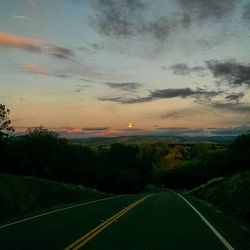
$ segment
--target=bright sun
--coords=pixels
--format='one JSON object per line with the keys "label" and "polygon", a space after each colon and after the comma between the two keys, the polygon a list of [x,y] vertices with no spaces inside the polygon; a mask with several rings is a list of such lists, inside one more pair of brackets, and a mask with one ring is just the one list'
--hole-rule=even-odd
{"label": "bright sun", "polygon": [[128,124],[128,128],[133,128],[134,126],[130,121]]}

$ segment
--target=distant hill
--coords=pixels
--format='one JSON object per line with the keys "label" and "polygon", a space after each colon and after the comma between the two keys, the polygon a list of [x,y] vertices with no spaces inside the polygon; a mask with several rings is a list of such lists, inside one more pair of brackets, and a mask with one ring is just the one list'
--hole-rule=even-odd
{"label": "distant hill", "polygon": [[116,143],[129,144],[140,144],[145,143],[150,144],[159,142],[163,143],[172,144],[190,144],[199,142],[203,141],[208,142],[228,142],[232,141],[237,137],[235,136],[213,136],[209,137],[205,136],[205,137],[200,136],[194,137],[188,136],[184,137],[172,136],[160,136],[146,135],[142,135],[140,136],[130,136],[108,137],[102,137],[82,138],[78,138],[70,139],[71,142],[78,143],[84,145],[93,146],[97,146],[101,145],[106,146]]}
{"label": "distant hill", "polygon": [[139,144],[146,143],[150,144],[158,142],[167,143],[180,144],[185,143],[186,140],[180,137],[157,136],[121,136],[119,137],[103,137],[83,138],[71,139],[70,141],[75,143],[79,143],[79,144],[91,146],[106,145],[110,145],[115,143],[130,144]]}

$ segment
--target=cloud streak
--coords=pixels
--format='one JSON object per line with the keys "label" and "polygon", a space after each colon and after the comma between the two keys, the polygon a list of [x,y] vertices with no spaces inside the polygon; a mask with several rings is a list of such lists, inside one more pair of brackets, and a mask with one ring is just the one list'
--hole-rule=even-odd
{"label": "cloud streak", "polygon": [[29,22],[31,22],[31,18],[27,16],[21,15],[14,15],[13,18],[19,20]]}
{"label": "cloud streak", "polygon": [[221,91],[207,91],[198,87],[195,91],[190,88],[183,88],[181,89],[166,89],[151,91],[150,94],[144,97],[135,97],[137,98],[129,97],[128,98],[119,96],[117,97],[107,97],[99,98],[99,100],[104,101],[108,101],[120,103],[125,104],[130,104],[139,103],[150,102],[156,100],[163,99],[176,98],[174,97],[185,98],[191,97],[198,98],[205,98],[205,99],[213,97],[218,95],[222,93]]}
{"label": "cloud streak", "polygon": [[87,128],[82,128],[82,131],[89,132],[90,132],[105,131],[109,129],[109,127],[85,127]]}
{"label": "cloud streak", "polygon": [[118,89],[124,91],[134,91],[141,87],[142,84],[134,82],[117,83],[110,82],[109,82],[105,84],[111,88],[116,89]]}
{"label": "cloud streak", "polygon": [[[183,63],[178,63],[180,64],[176,64],[169,67],[169,68],[174,74],[183,75],[187,75],[193,72],[200,72],[205,70],[205,68],[200,66],[192,67],[188,65]],[[162,67],[163,71],[164,70],[168,69],[166,67]]]}
{"label": "cloud streak", "polygon": [[225,97],[228,101],[237,102],[237,103],[243,98],[245,94],[242,92],[238,93],[233,93],[229,95],[228,95]]}
{"label": "cloud streak", "polygon": [[34,53],[43,53],[49,55],[50,55],[59,59],[63,59],[68,60],[73,58],[74,57],[74,53],[72,50],[56,45],[37,39],[26,37],[17,36],[7,33],[2,33],[4,32],[0,33],[0,47],[12,49],[18,49]]}
{"label": "cloud streak", "polygon": [[[214,103],[209,104],[213,107],[217,109],[224,110],[232,111],[237,112],[244,112],[242,113],[250,112],[250,106],[249,104],[241,103],[224,102],[212,102]],[[250,116],[250,113],[249,114]]]}
{"label": "cloud streak", "polygon": [[207,66],[208,68],[212,73],[214,77],[219,79],[221,83],[222,82],[226,82],[230,85],[235,86],[245,85],[249,87],[250,85],[250,64],[248,64],[238,63],[232,60],[233,61],[226,61],[210,60],[212,61],[207,61]]}
{"label": "cloud streak", "polygon": [[184,11],[187,11],[193,15],[197,16],[199,19],[210,18],[214,18],[219,19],[230,14],[231,13],[235,10],[237,2],[237,0],[219,0],[221,1],[215,0],[178,0],[179,4],[180,4]]}
{"label": "cloud streak", "polygon": [[188,108],[185,109],[177,110],[165,113],[166,114],[161,115],[161,119],[166,119],[173,120],[189,116],[189,117],[200,113],[200,111]]}
{"label": "cloud streak", "polygon": [[63,79],[67,79],[71,78],[71,76],[66,74],[59,74],[42,65],[38,64],[27,64],[23,65],[23,70],[26,72],[33,74],[35,74],[47,76],[58,77]]}
{"label": "cloud streak", "polygon": [[24,66],[24,70],[27,72],[35,74],[48,75],[52,74],[51,73],[49,69],[43,66],[36,64],[27,64],[25,65]]}
{"label": "cloud streak", "polygon": [[243,6],[242,16],[245,21],[250,21],[250,3],[248,3]]}

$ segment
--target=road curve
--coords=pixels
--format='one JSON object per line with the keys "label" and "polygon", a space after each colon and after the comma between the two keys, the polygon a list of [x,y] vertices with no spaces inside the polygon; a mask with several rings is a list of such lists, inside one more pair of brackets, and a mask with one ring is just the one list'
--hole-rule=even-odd
{"label": "road curve", "polygon": [[[177,194],[170,192],[160,193],[145,197],[145,195],[128,195],[72,208],[43,216],[26,221],[3,228],[0,228],[0,249],[6,250],[19,249],[41,249],[45,250],[54,249],[80,249],[86,249],[93,250],[97,249],[114,250],[138,250],[179,249],[183,250],[200,249],[205,250],[234,249],[228,244],[227,246],[203,220],[189,204]],[[73,243],[80,239],[78,243],[71,248],[68,247]],[[84,244],[80,244],[85,238],[91,236]]]}

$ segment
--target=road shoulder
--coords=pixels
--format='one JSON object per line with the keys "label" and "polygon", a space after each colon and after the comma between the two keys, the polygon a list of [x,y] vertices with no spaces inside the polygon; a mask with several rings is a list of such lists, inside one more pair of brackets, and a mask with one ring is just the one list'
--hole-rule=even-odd
{"label": "road shoulder", "polygon": [[225,214],[215,206],[207,202],[193,197],[188,195],[182,194],[201,214],[203,214],[206,219],[229,241],[235,249],[250,249],[250,234],[249,225],[241,222]]}

